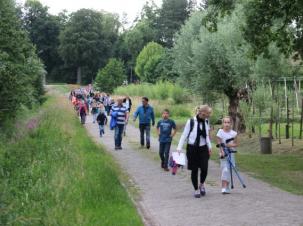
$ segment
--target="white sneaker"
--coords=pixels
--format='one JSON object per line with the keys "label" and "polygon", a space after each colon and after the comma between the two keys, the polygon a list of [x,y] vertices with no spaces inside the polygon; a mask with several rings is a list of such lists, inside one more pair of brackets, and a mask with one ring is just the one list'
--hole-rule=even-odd
{"label": "white sneaker", "polygon": [[230,190],[227,188],[222,188],[221,192],[223,193],[221,194],[230,194]]}

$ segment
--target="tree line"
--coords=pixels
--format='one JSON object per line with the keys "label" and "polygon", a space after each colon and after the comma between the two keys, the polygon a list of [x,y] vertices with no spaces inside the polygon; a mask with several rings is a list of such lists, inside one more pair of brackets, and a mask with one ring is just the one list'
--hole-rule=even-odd
{"label": "tree line", "polygon": [[[47,7],[43,6],[39,1],[28,0],[23,6],[16,6],[12,0],[5,0],[1,2],[11,9],[12,18],[8,15],[10,23],[15,23],[24,40],[31,48],[31,67],[34,57],[36,65],[31,73],[32,78],[35,73],[40,80],[44,69],[47,82],[94,83],[97,88],[110,92],[126,80],[130,82],[138,81],[154,83],[160,80],[168,80],[176,83],[203,97],[209,104],[223,94],[229,98],[229,111],[234,119],[242,117],[238,114],[239,92],[246,87],[254,87],[257,81],[263,80],[270,81],[282,76],[291,76],[302,73],[300,65],[302,53],[302,1],[286,1],[234,0],[230,1],[220,0],[206,0],[198,4],[193,0],[164,0],[160,8],[151,1],[147,1],[140,14],[128,29],[125,20],[117,15],[103,11],[99,11],[88,9],[81,9],[70,14],[64,11],[56,15],[49,14]],[[1,36],[3,44],[1,48],[1,57],[7,49],[5,45],[13,45],[15,39],[5,39]],[[2,30],[8,25],[8,20],[3,19],[6,14],[1,14]],[[20,48],[19,41],[15,41],[14,52]],[[25,76],[19,76],[26,80]],[[12,34],[7,32],[8,37]]]}

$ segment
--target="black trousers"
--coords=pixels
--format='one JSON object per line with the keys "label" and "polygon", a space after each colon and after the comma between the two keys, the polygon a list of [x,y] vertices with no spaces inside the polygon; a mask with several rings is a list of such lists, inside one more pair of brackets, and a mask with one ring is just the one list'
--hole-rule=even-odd
{"label": "black trousers", "polygon": [[208,169],[209,153],[207,145],[206,145],[199,147],[191,145],[187,145],[187,153],[188,165],[188,169],[192,171],[191,174],[191,178],[194,189],[197,190],[198,188],[198,180],[199,168],[200,170],[200,182],[202,185],[205,181],[208,173]]}

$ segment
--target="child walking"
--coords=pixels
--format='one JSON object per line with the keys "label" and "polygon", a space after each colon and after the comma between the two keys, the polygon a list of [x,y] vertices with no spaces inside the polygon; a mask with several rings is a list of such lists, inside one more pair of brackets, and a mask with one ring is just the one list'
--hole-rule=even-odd
{"label": "child walking", "polygon": [[97,122],[99,126],[99,132],[101,138],[105,133],[104,127],[107,123],[107,117],[104,110],[100,110],[100,111],[97,117]]}
{"label": "child walking", "polygon": [[[223,194],[229,194],[230,192],[231,170],[230,165],[226,158],[224,150],[224,147],[226,151],[235,151],[235,149],[238,145],[237,134],[237,132],[231,129],[232,127],[231,118],[229,117],[224,117],[222,121],[223,126],[217,133],[217,144],[219,145],[220,149],[220,154],[221,160],[220,164],[221,168],[222,193]],[[231,160],[234,165],[235,165],[235,158],[234,153],[230,153],[231,155]]]}
{"label": "child walking", "polygon": [[170,113],[168,109],[165,109],[162,113],[162,120],[160,120],[157,124],[157,130],[159,137],[159,153],[161,160],[161,166],[165,171],[169,171],[168,166],[168,162],[171,144],[172,140],[176,133],[176,125],[174,121],[169,118]]}

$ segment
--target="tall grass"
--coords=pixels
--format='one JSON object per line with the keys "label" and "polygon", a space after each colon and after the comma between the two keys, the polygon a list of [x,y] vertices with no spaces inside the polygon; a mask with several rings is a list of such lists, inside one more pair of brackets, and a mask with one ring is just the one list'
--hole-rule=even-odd
{"label": "tall grass", "polygon": [[115,95],[119,95],[140,96],[146,96],[152,99],[161,100],[169,100],[176,104],[184,103],[188,101],[189,101],[189,96],[186,90],[179,86],[179,85],[168,82],[162,82],[162,81],[155,84],[141,83],[143,84],[131,84],[127,86],[122,86],[117,88],[114,92]]}
{"label": "tall grass", "polygon": [[67,104],[66,100],[58,96],[49,99],[38,114],[34,115],[27,123],[18,125],[11,139],[2,134],[0,141],[0,225],[100,225],[142,225],[142,222],[133,204],[118,179],[119,172],[111,157],[92,141],[81,126],[72,109]]}

